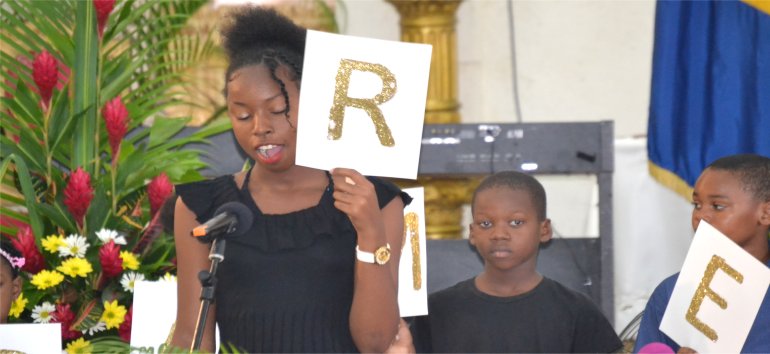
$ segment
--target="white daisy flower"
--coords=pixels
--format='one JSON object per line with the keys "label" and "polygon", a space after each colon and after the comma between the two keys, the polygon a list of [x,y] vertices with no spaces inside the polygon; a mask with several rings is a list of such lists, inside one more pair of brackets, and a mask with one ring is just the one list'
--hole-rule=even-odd
{"label": "white daisy flower", "polygon": [[81,331],[84,335],[87,334],[91,336],[96,333],[107,330],[106,329],[106,323],[102,321],[99,321],[93,326],[87,329]]}
{"label": "white daisy flower", "polygon": [[60,257],[69,257],[69,256],[82,258],[85,257],[86,251],[90,245],[87,243],[87,239],[80,235],[76,234],[72,234],[64,239],[65,245],[59,247],[58,249]]}
{"label": "white daisy flower", "polygon": [[55,305],[48,302],[43,302],[43,303],[34,307],[32,311],[32,317],[34,323],[49,323],[53,318],[52,313],[55,312]]}
{"label": "white daisy flower", "polygon": [[126,239],[116,231],[108,229],[103,228],[96,232],[96,236],[100,239],[103,244],[108,243],[111,239],[115,244],[122,245],[126,245]]}
{"label": "white daisy flower", "polygon": [[167,272],[168,273],[165,273],[163,277],[160,279],[159,280],[167,282],[176,282],[176,276],[173,275]]}
{"label": "white daisy flower", "polygon": [[125,291],[133,292],[134,290],[135,282],[145,280],[145,278],[143,274],[135,272],[128,272],[123,275],[120,282],[123,287]]}

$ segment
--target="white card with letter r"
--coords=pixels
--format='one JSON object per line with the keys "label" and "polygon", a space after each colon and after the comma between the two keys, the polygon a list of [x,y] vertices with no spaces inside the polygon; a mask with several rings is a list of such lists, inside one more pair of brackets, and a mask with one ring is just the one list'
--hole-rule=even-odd
{"label": "white card with letter r", "polygon": [[400,42],[333,34],[309,30],[307,36],[298,113],[296,165],[328,170],[337,167],[352,168],[365,175],[411,179],[416,179],[420,152],[432,47],[426,44]]}
{"label": "white card with letter r", "polygon": [[[681,346],[691,348],[700,353],[737,353],[741,351],[770,284],[770,269],[705,221],[700,221],[667,307],[660,324],[660,329]],[[765,339],[770,338],[770,334],[765,333]]]}

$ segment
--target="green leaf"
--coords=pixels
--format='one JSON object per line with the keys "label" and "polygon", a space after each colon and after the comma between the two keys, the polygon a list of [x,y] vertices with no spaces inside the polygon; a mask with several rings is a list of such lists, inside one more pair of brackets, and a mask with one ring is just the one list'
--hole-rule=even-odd
{"label": "green leaf", "polygon": [[0,163],[0,179],[4,178],[9,168],[11,162],[13,162],[16,171],[19,176],[19,183],[21,187],[21,191],[25,197],[25,205],[27,208],[29,217],[30,225],[34,234],[40,238],[44,233],[42,221],[35,208],[38,204],[34,197],[36,194],[32,186],[31,179],[26,163],[15,155],[11,154],[3,159]]}
{"label": "green leaf", "polygon": [[[2,214],[6,218],[27,224],[29,224],[29,220],[26,214],[20,213],[8,208],[0,207],[1,216]],[[2,232],[8,235],[16,235],[18,231],[18,227],[11,225],[8,226],[0,224],[0,228]],[[23,200],[22,203],[17,205],[23,205]]]}
{"label": "green leaf", "polygon": [[50,51],[53,55],[65,58],[64,62],[67,62],[73,58],[74,54],[74,46],[72,40],[68,35],[68,31],[62,31],[63,27],[71,25],[71,20],[66,24],[58,21],[66,19],[70,19],[72,14],[74,14],[74,7],[66,1],[53,3],[41,1],[33,1],[34,6],[31,9],[34,14],[30,16],[35,19],[34,25],[40,32],[45,33],[48,41],[51,45]]}
{"label": "green leaf", "polygon": [[81,138],[75,140],[72,163],[69,168],[74,169],[80,166],[91,175],[95,176],[95,167],[96,151],[94,140],[96,129],[97,75],[98,39],[96,31],[96,21],[93,4],[89,1],[78,1],[76,6],[75,45],[75,60],[73,73],[74,93],[73,115],[85,112],[84,117],[77,122],[75,134]]}
{"label": "green leaf", "polygon": [[[18,49],[17,53],[25,53],[34,48],[43,48],[52,53],[56,52],[52,46],[45,41],[43,37],[36,34],[26,21],[34,19],[38,17],[32,10],[35,3],[34,1],[10,1],[3,2],[2,11],[4,26],[4,31],[7,31],[12,38],[24,39],[18,46],[14,45]],[[5,6],[13,10],[13,13],[6,12]]]}
{"label": "green leaf", "polygon": [[39,105],[40,97],[36,94],[32,92],[26,84],[19,80],[16,85],[16,90],[10,91],[14,98],[2,97],[2,101],[13,113],[13,120],[14,120],[28,126],[23,128],[30,128],[31,125],[42,127],[43,123],[42,116],[43,116],[42,111]]}
{"label": "green leaf", "polygon": [[149,145],[150,148],[157,146],[167,141],[182,130],[190,119],[157,119],[150,128]]}
{"label": "green leaf", "polygon": [[117,336],[107,336],[96,338],[91,340],[92,350],[93,353],[126,353],[133,352],[129,344],[125,342]]}
{"label": "green leaf", "polygon": [[17,228],[13,227],[7,226],[0,224],[0,232],[4,234],[10,235],[14,235],[18,232]]}
{"label": "green leaf", "polygon": [[86,219],[86,230],[91,233],[98,231],[107,224],[108,220],[112,215],[110,202],[112,198],[107,196],[105,189],[108,187],[102,184],[97,184],[94,189],[94,196],[91,202]]}
{"label": "green leaf", "polygon": [[31,140],[29,137],[29,133],[25,133],[23,130],[19,132],[22,136],[20,142],[18,143],[5,136],[0,136],[0,150],[2,150],[4,156],[7,154],[15,155],[24,160],[30,162],[31,168],[37,171],[45,171],[45,166],[41,163],[45,160],[41,160],[41,153],[39,144],[35,145],[36,144],[25,143]]}
{"label": "green leaf", "polygon": [[[73,137],[72,132],[78,122],[85,118],[86,111],[70,116],[67,111],[59,112],[57,109],[56,114],[52,114],[51,123],[50,138],[52,141],[50,149],[54,151],[60,151],[58,148],[66,138],[72,139]],[[61,106],[68,106],[63,104]]]}
{"label": "green leaf", "polygon": [[37,207],[37,211],[51,221],[56,227],[60,227],[70,233],[77,232],[77,226],[68,211],[64,208],[62,204],[58,203],[52,204],[54,205],[41,203]]}
{"label": "green leaf", "polygon": [[[12,204],[19,205],[25,204],[24,203],[24,199],[17,196],[13,194],[5,193],[7,192],[3,191],[1,192],[0,193],[0,200],[6,201]],[[5,186],[13,186],[10,184],[6,184],[4,179],[3,184]],[[3,212],[2,215],[7,215],[6,212]],[[1,207],[4,211],[7,208]],[[12,178],[8,178],[9,181]],[[8,213],[10,214],[10,210]]]}

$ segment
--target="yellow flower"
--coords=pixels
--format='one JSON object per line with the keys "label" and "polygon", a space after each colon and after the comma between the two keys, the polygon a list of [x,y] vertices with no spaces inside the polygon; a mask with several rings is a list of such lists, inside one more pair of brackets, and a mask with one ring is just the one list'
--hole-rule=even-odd
{"label": "yellow flower", "polygon": [[60,246],[66,246],[63,235],[50,235],[42,240],[42,245],[44,249],[50,253],[57,253]]}
{"label": "yellow flower", "polygon": [[120,256],[123,262],[122,263],[122,267],[125,271],[125,269],[136,270],[138,269],[140,264],[136,256],[132,253],[128,251],[121,251]]}
{"label": "yellow flower", "polygon": [[56,269],[61,272],[73,278],[77,276],[84,277],[88,274],[94,270],[89,262],[89,261],[83,258],[78,258],[74,257],[66,260],[58,267]]}
{"label": "yellow flower", "polygon": [[19,317],[24,310],[25,307],[28,302],[28,301],[25,297],[24,299],[23,293],[20,293],[18,297],[16,299],[12,304],[10,309],[9,314],[10,317],[19,318]]}
{"label": "yellow flower", "polygon": [[66,348],[66,353],[70,354],[81,353],[92,353],[92,347],[90,341],[84,340],[82,337],[78,339],[69,343]]}
{"label": "yellow flower", "polygon": [[63,281],[64,277],[63,275],[55,271],[43,270],[32,277],[31,283],[37,287],[37,289],[42,290],[58,285],[59,283]]}
{"label": "yellow flower", "polygon": [[107,329],[117,328],[124,322],[127,309],[123,306],[118,304],[116,299],[111,302],[104,301],[104,311],[100,319],[100,320],[106,324]]}

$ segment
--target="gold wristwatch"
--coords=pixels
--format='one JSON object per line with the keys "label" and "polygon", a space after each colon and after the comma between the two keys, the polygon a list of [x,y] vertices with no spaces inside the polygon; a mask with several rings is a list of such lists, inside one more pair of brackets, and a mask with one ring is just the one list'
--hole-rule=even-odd
{"label": "gold wristwatch", "polygon": [[390,259],[391,252],[390,245],[386,244],[385,246],[382,246],[376,249],[374,253],[362,251],[357,244],[356,249],[356,256],[358,260],[362,262],[381,265],[385,265]]}

